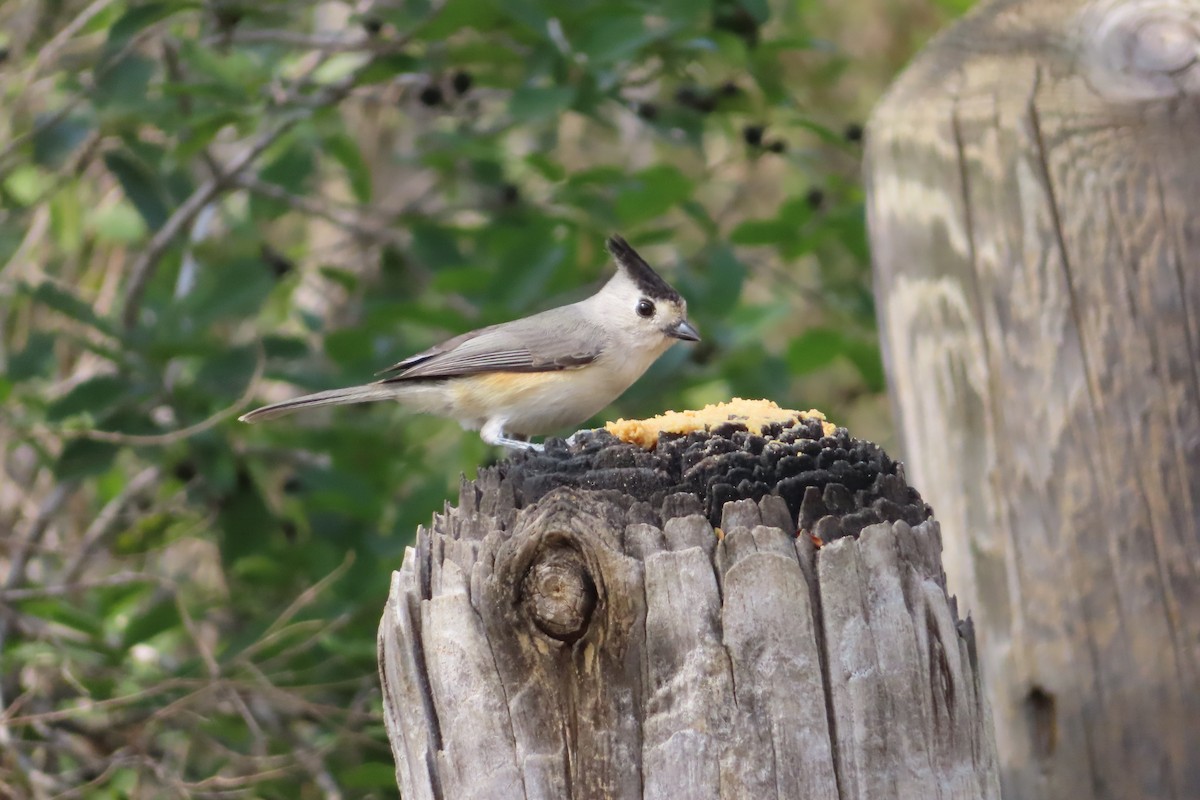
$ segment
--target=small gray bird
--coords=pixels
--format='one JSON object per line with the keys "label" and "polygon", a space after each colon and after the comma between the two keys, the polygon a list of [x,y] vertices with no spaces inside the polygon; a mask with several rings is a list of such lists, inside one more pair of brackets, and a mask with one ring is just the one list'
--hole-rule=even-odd
{"label": "small gray bird", "polygon": [[366,385],[320,392],[260,408],[239,418],[247,423],[268,419],[311,407],[385,400],[396,400],[414,410],[457,419],[465,429],[480,430],[484,442],[518,449],[541,448],[526,441],[528,437],[576,425],[600,411],[629,387],[677,340],[699,341],[699,333],[687,319],[686,301],[620,237],[612,236],[606,244],[619,269],[598,292],[584,300],[513,321],[470,331],[404,360],[378,374],[388,376]]}

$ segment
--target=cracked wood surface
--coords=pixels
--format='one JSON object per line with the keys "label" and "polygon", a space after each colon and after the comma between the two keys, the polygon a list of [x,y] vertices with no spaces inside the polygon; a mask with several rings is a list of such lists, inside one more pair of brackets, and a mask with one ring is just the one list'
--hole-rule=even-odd
{"label": "cracked wood surface", "polygon": [[937,523],[879,523],[816,550],[808,536],[798,536],[784,500],[774,496],[725,504],[720,538],[694,495],[669,495],[659,512],[615,493],[559,488],[519,512],[507,483],[490,469],[476,483],[464,482],[460,503],[422,529],[395,576],[378,637],[385,715],[403,798],[424,798],[921,798],[1000,798],[990,719],[976,673],[973,634],[945,593]]}
{"label": "cracked wood surface", "polygon": [[1004,795],[1014,798],[1200,798],[1200,221],[1200,3],[1195,0],[1007,0],[983,3],[917,57],[877,107],[867,131],[868,214],[885,357],[910,471],[944,526],[948,580],[978,625],[980,660],[995,720]]}

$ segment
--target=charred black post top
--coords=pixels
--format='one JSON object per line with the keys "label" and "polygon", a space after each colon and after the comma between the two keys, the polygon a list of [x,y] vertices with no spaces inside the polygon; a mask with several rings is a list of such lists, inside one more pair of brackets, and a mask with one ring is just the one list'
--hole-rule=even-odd
{"label": "charred black post top", "polygon": [[844,427],[827,436],[818,419],[774,423],[755,435],[738,423],[724,423],[710,430],[679,434],[660,433],[656,447],[650,451],[600,430],[578,433],[573,447],[560,439],[548,439],[544,453],[521,452],[497,465],[503,479],[513,485],[517,507],[530,505],[558,486],[612,491],[660,510],[665,499],[681,492],[698,497],[712,525],[719,526],[725,502],[743,499],[758,500],[769,493],[783,497],[798,528],[827,542],[847,535],[856,536],[866,525],[902,520],[914,526],[932,516],[932,510],[906,482],[902,465],[873,443],[852,438]]}

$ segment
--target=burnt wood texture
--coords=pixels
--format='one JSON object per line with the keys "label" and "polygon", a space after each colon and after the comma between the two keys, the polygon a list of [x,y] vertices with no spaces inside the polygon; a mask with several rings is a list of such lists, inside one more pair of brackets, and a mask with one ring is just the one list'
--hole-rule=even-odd
{"label": "burnt wood texture", "polygon": [[907,464],[943,526],[948,582],[978,626],[980,660],[995,721],[1003,790],[1009,798],[1198,798],[1200,792],[1200,213],[1200,3],[1196,0],[1008,0],[984,2],[930,45],[899,78],[874,113],[867,130],[868,215],[885,357]]}
{"label": "burnt wood texture", "polygon": [[[518,455],[463,482],[459,502],[421,530],[395,575],[378,637],[385,715],[404,798],[996,798],[1000,797],[990,717],[982,697],[970,623],[959,621],[940,566],[940,532],[921,497],[905,483],[901,467],[873,445],[853,440],[842,429],[827,437],[815,421],[754,436],[733,427],[668,439],[650,452],[602,433],[582,434],[573,449],[552,441],[543,455]],[[818,549],[815,531],[829,538]]]}

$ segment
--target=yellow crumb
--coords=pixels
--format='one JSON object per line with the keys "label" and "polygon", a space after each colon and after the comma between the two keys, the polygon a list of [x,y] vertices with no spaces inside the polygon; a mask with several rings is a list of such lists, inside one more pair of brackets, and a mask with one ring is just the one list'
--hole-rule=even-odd
{"label": "yellow crumb", "polygon": [[823,413],[817,410],[801,411],[782,408],[772,401],[735,398],[728,402],[709,405],[700,410],[673,411],[645,420],[630,420],[620,419],[606,424],[606,431],[623,440],[650,450],[655,446],[660,432],[683,434],[701,430],[707,430],[728,422],[743,424],[751,433],[760,434],[765,426],[794,419],[804,420],[813,418],[821,420],[824,435],[832,435],[837,427],[827,421]]}

